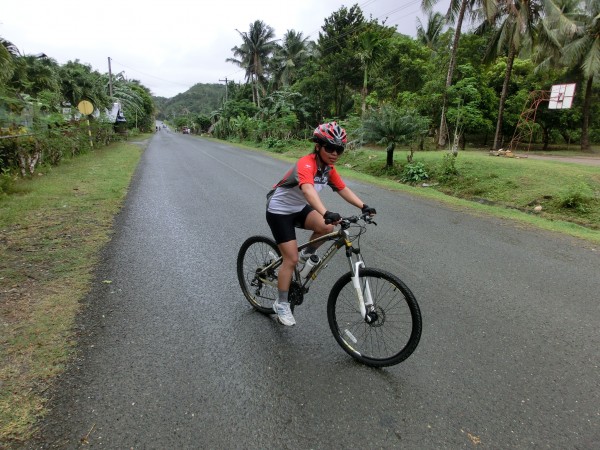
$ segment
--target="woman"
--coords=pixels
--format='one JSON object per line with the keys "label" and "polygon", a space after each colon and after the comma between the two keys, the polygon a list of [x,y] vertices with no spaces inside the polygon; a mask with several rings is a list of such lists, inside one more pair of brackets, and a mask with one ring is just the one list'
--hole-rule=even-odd
{"label": "woman", "polygon": [[375,214],[375,209],[367,206],[346,186],[334,167],[335,163],[344,150],[347,139],[346,131],[335,122],[321,124],[314,130],[313,137],[315,144],[313,153],[300,158],[296,163],[273,188],[268,194],[266,218],[283,258],[278,275],[278,297],[273,306],[280,323],[287,326],[296,325],[288,300],[288,294],[294,270],[299,260],[304,263],[318,247],[306,247],[299,256],[295,227],[312,231],[311,240],[333,231],[333,226],[341,221],[340,214],[328,211],[319,197],[319,193],[325,185],[329,186],[349,203],[361,209],[363,213]]}

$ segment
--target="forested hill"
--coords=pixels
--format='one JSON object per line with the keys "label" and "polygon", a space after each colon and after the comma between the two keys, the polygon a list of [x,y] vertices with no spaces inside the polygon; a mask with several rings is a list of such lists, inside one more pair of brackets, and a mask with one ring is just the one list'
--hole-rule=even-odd
{"label": "forested hill", "polygon": [[157,117],[160,121],[172,116],[180,116],[190,114],[202,114],[209,115],[223,105],[225,93],[225,85],[219,84],[196,84],[187,91],[172,98],[157,97],[153,97],[156,106],[158,110]]}

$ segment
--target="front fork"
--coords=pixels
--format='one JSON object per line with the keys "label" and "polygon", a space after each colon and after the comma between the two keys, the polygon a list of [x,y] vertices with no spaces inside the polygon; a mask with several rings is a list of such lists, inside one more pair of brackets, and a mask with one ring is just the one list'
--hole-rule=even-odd
{"label": "front fork", "polygon": [[366,322],[370,323],[377,319],[374,315],[374,306],[369,283],[368,278],[364,278],[364,289],[362,288],[359,273],[360,275],[360,269],[365,267],[364,261],[360,260],[353,263],[352,270],[353,274],[351,278],[353,286],[356,291],[359,303],[359,307],[361,315]]}

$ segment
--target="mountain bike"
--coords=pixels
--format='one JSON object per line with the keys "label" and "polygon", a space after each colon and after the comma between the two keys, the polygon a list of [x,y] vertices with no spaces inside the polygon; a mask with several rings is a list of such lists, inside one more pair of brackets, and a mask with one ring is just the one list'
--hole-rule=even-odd
{"label": "mountain bike", "polygon": [[[398,277],[380,269],[366,267],[360,251],[360,236],[366,232],[368,225],[376,225],[372,217],[364,214],[342,218],[338,229],[299,246],[297,250],[326,241],[333,241],[307,275],[302,278],[300,267],[295,269],[288,296],[292,311],[302,303],[311,285],[340,249],[344,247],[350,271],[340,277],[333,286],[328,297],[327,312],[329,326],[337,342],[351,357],[369,366],[380,367],[394,365],[403,361],[413,353],[419,343],[422,327],[422,319],[418,304],[412,292]],[[237,256],[237,274],[241,288],[246,298],[257,311],[267,315],[274,314],[272,306],[278,296],[277,282],[278,270],[283,260],[276,244],[271,238],[264,236],[252,236],[243,243]]]}

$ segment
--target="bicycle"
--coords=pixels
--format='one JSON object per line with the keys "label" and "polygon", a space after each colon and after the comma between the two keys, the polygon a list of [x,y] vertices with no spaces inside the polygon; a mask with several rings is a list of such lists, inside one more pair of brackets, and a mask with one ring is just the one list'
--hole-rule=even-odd
{"label": "bicycle", "polygon": [[[360,251],[360,236],[366,232],[367,225],[376,224],[370,215],[343,217],[339,228],[327,234],[299,246],[299,251],[310,245],[332,240],[331,244],[305,278],[301,277],[299,267],[295,269],[288,296],[292,311],[304,302],[304,296],[321,271],[326,267],[338,250],[343,247],[351,270],[339,278],[333,286],[328,297],[327,312],[329,327],[339,345],[353,358],[369,366],[380,367],[395,365],[403,361],[413,353],[419,343],[422,327],[422,320],[419,306],[412,292],[398,277],[380,269],[366,267]],[[276,243],[269,237],[256,235],[249,238],[242,244],[237,257],[237,273],[241,288],[246,298],[257,311],[267,315],[274,314],[272,306],[278,296],[277,277],[282,258]]]}

